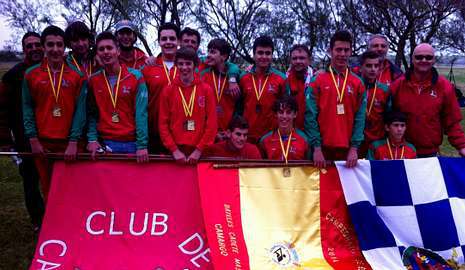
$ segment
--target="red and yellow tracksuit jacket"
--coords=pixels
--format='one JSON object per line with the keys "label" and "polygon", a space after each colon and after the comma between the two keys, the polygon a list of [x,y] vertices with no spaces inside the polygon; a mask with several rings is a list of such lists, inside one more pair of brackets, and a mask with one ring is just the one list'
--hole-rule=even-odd
{"label": "red and yellow tracksuit jacket", "polygon": [[[116,109],[114,108],[104,76],[103,69],[93,74],[89,79],[89,87],[90,91],[88,141],[96,141],[98,137],[107,140],[112,140],[126,142],[136,141],[137,149],[147,149],[148,140],[147,121],[147,88],[143,77],[140,71],[121,65],[121,77],[116,105]],[[112,118],[114,111],[118,112],[119,122],[112,122]],[[112,89],[116,90],[116,84]]]}
{"label": "red and yellow tracksuit jacket", "polygon": [[388,146],[386,139],[381,139],[371,143],[368,150],[367,159],[372,160],[380,160],[403,159],[412,159],[416,158],[416,150],[414,146],[408,142],[404,141],[399,144],[395,144],[390,141],[390,149]]}
{"label": "red and yellow tracksuit jacket", "polygon": [[[264,76],[259,77],[255,72],[256,68],[255,65],[252,69],[243,75],[240,80],[240,85],[242,93],[244,111],[243,115],[249,123],[249,132],[248,139],[251,143],[255,143],[267,132],[277,127],[276,119],[272,110],[273,103],[285,92],[285,74],[271,67],[267,71]],[[259,101],[257,98],[252,78],[254,78],[257,91],[260,91],[260,87],[264,87]]]}
{"label": "red and yellow tracksuit jacket", "polygon": [[[321,147],[331,149],[347,149],[350,147],[359,147],[363,140],[363,132],[365,127],[366,105],[366,93],[364,85],[361,79],[352,72],[348,72],[347,82],[343,98],[344,114],[337,114],[338,96],[336,87],[332,79],[329,69],[313,77],[307,90],[306,96],[307,100],[305,116],[305,131],[312,147]],[[341,74],[333,69],[335,79],[339,84],[339,89],[342,89],[345,76],[345,72]]]}
{"label": "red and yellow tracksuit jacket", "polygon": [[256,145],[246,142],[243,148],[238,151],[230,146],[228,141],[222,141],[209,146],[207,149],[206,154],[207,157],[221,157],[225,158],[246,159],[262,159],[260,152]]}
{"label": "red and yellow tracksuit jacket", "polygon": [[119,59],[120,64],[124,64],[125,65],[129,68],[137,69],[141,69],[145,64],[145,62],[147,59],[148,58],[146,54],[140,49],[136,47],[134,47],[134,55],[133,60],[129,61],[120,56]]}
{"label": "red and yellow tracksuit jacket", "polygon": [[300,77],[291,69],[288,74],[286,81],[286,92],[290,95],[294,96],[297,102],[298,108],[297,115],[295,121],[295,126],[299,129],[304,130],[304,119],[305,109],[306,103],[305,90],[307,86],[305,82],[306,76]]}
{"label": "red and yellow tracksuit jacket", "polygon": [[[45,59],[39,64],[31,67],[26,71],[23,83],[22,90],[23,116],[25,132],[25,136],[28,138],[38,137],[40,139],[63,140],[77,141],[80,137],[86,122],[86,107],[87,83],[83,74],[78,72],[74,69],[65,63],[63,73],[61,87],[58,97],[58,105],[56,103],[47,69],[47,59]],[[52,80],[54,81],[57,89],[60,72],[52,73]],[[53,111],[55,107],[59,107],[62,115],[58,117],[54,116]]]}
{"label": "red and yellow tracksuit jacket", "polygon": [[[205,69],[200,73],[202,81],[207,83],[215,93],[216,109],[217,116],[218,122],[218,131],[224,131],[228,129],[228,125],[232,118],[234,113],[237,100],[228,94],[229,81],[227,74],[220,74],[212,69],[209,67]],[[229,68],[228,62],[226,63],[227,71]]]}
{"label": "red and yellow tracksuit jacket", "polygon": [[462,117],[452,84],[444,76],[439,76],[435,68],[433,68],[431,77],[425,81],[419,81],[414,77],[412,69],[403,76],[393,83],[390,88],[393,98],[393,109],[399,110],[407,114],[407,121],[406,140],[414,144],[419,155],[428,155],[437,153],[442,142],[443,138],[443,134],[447,134],[449,142],[457,149],[465,148],[465,136],[460,124]]}
{"label": "red and yellow tracksuit jacket", "polygon": [[[260,139],[259,146],[262,151],[267,159],[276,160],[285,160],[278,132],[275,130],[269,132]],[[293,129],[292,136],[288,156],[288,160],[303,160],[308,159],[309,147],[306,136],[304,132],[298,129]],[[284,150],[286,150],[288,142],[289,136],[282,137]]]}
{"label": "red and yellow tracksuit jacket", "polygon": [[[172,84],[165,87],[162,92],[160,97],[159,124],[160,137],[165,147],[173,153],[180,146],[189,146],[194,147],[202,151],[209,145],[213,143],[217,132],[216,105],[214,93],[208,84],[201,82],[198,76],[194,76],[194,81],[189,86],[183,86],[179,78],[175,78]],[[188,104],[195,85],[196,89],[192,116],[186,116],[185,113],[179,88],[180,88]],[[194,125],[194,130],[188,130],[187,125],[188,121],[193,121]]]}
{"label": "red and yellow tracksuit jacket", "polygon": [[[141,71],[145,79],[147,85],[148,91],[148,119],[149,137],[152,139],[159,134],[158,127],[158,123],[160,103],[160,96],[163,89],[173,81],[178,74],[177,68],[174,65],[169,71],[167,67],[166,72],[165,71],[163,61],[161,56],[156,58],[156,64],[151,66],[152,65],[147,65],[143,67]],[[166,73],[168,71],[169,78]]]}

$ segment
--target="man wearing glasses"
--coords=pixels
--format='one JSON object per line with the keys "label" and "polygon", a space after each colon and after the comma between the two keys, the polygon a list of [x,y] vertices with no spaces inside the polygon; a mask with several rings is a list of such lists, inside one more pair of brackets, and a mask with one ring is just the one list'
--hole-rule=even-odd
{"label": "man wearing glasses", "polygon": [[422,43],[415,48],[412,57],[412,65],[405,75],[400,78],[391,85],[391,89],[393,97],[393,109],[401,111],[407,114],[407,124],[406,139],[415,145],[418,157],[429,157],[436,156],[442,143],[443,134],[447,134],[449,142],[456,148],[461,156],[465,156],[465,136],[460,124],[462,117],[455,95],[454,89],[450,82],[444,77],[439,75],[437,71],[433,66],[435,62],[435,52],[433,48],[430,44]]}

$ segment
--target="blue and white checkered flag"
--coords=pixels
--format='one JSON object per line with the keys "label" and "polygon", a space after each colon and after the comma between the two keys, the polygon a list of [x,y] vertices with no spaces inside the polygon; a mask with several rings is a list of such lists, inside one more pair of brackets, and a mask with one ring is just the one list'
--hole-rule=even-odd
{"label": "blue and white checkered flag", "polygon": [[464,264],[465,242],[465,158],[427,158],[423,159],[385,161],[359,161],[357,168],[351,169],[344,167],[345,162],[337,162],[337,167],[348,207],[359,241],[363,254],[374,270],[382,269],[390,270],[405,269],[402,262],[403,251],[410,246],[421,247],[436,252],[447,260],[452,259],[460,265]]}

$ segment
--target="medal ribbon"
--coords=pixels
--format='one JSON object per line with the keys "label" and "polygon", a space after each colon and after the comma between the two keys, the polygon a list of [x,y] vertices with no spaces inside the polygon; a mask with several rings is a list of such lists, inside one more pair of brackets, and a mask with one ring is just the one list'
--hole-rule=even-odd
{"label": "medal ribbon", "polygon": [[113,92],[110,85],[108,78],[107,78],[105,70],[103,72],[105,80],[110,97],[113,105],[114,109],[116,109],[117,100],[119,91],[120,80],[121,78],[122,68],[120,67],[117,80],[116,87],[116,88],[113,94]]}
{"label": "medal ribbon", "polygon": [[215,75],[214,71],[212,71],[213,83],[214,83],[215,91],[218,103],[219,103],[222,97],[223,92],[226,84],[226,76],[225,78],[221,87],[220,88],[221,79],[221,75],[219,75],[218,80],[218,84],[217,84]]}
{"label": "medal ribbon", "polygon": [[253,85],[257,100],[258,101],[259,101],[264,90],[269,77],[269,75],[267,75],[265,81],[260,90],[261,91],[258,91],[255,80],[254,76],[252,76]]}
{"label": "medal ribbon", "polygon": [[[92,73],[92,64],[90,60],[88,67],[88,70],[85,70],[87,76],[91,75]],[[71,54],[72,59],[74,63],[79,70],[80,71],[82,72],[81,68],[79,64],[73,55]],[[83,67],[85,68],[84,64]]]}
{"label": "medal ribbon", "polygon": [[[388,149],[390,154],[391,160],[395,159],[394,158],[390,144],[388,137],[386,140],[387,140]],[[405,146],[402,146],[402,149],[400,159],[403,159],[404,158],[404,154]],[[397,154],[396,152],[396,157],[395,157],[397,160]]]}
{"label": "medal ribbon", "polygon": [[367,115],[370,115],[371,111],[372,110],[375,98],[377,89],[377,81],[375,81],[375,86],[373,92],[373,96],[370,103],[369,107],[367,111]]}
{"label": "medal ribbon", "polygon": [[344,81],[343,83],[342,90],[339,90],[339,87],[337,83],[336,82],[334,75],[333,70],[331,66],[329,66],[330,73],[335,87],[336,87],[338,98],[338,102],[341,103],[342,103],[345,90],[348,76],[348,68],[346,68]]}
{"label": "medal ribbon", "polygon": [[179,92],[181,96],[182,102],[183,107],[184,111],[186,117],[191,117],[193,113],[194,105],[195,101],[196,87],[198,86],[194,86],[194,88],[192,92],[190,97],[189,104],[187,104],[186,100],[182,92],[181,87],[178,87]]}
{"label": "medal ribbon", "polygon": [[280,146],[281,146],[282,153],[285,159],[285,162],[287,165],[288,161],[288,156],[290,148],[292,137],[292,130],[288,138],[287,146],[285,150],[284,147],[284,145],[279,128],[278,129],[278,134],[280,142]]}
{"label": "medal ribbon", "polygon": [[50,82],[51,86],[52,86],[52,90],[56,103],[58,103],[58,100],[61,88],[63,72],[64,72],[64,63],[63,61],[61,68],[58,85],[57,89],[56,89],[51,75],[51,71],[49,66],[47,62],[47,69]]}
{"label": "medal ribbon", "polygon": [[172,80],[176,77],[177,69],[178,68],[174,67],[174,74],[172,79],[170,75],[170,74],[165,64],[166,63],[163,63],[163,67],[165,72],[165,74],[168,80],[170,86],[171,85]]}

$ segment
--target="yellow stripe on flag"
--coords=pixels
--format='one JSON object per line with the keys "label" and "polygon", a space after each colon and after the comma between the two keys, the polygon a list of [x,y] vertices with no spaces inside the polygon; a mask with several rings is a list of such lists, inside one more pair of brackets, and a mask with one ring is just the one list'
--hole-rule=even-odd
{"label": "yellow stripe on flag", "polygon": [[312,167],[297,167],[291,169],[291,177],[284,177],[283,168],[240,169],[239,173],[240,179],[240,188],[242,220],[242,227],[250,261],[250,270],[314,269],[333,269],[325,260],[322,252],[320,228],[319,171]]}

